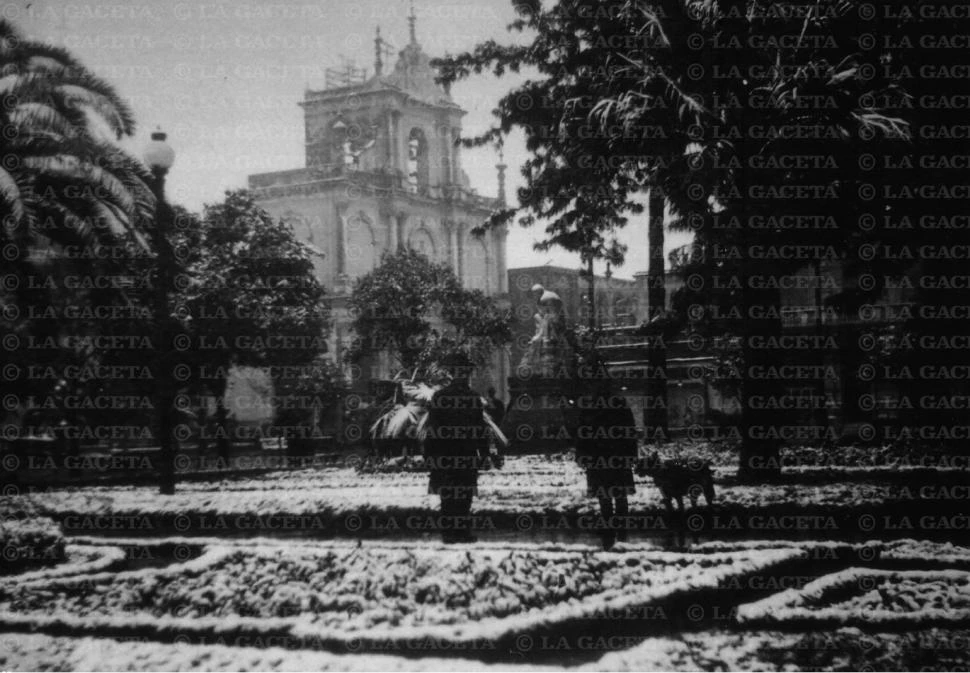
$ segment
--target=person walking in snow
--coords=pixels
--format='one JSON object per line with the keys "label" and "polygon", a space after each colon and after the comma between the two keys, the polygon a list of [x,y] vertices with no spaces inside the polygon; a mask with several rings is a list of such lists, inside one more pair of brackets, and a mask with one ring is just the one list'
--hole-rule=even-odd
{"label": "person walking in snow", "polygon": [[601,515],[599,526],[604,548],[609,550],[616,541],[626,541],[630,524],[628,496],[635,493],[634,468],[637,459],[638,433],[633,414],[624,397],[614,391],[605,366],[600,362],[581,365],[578,372],[573,433],[577,462],[586,472],[588,496],[597,498]]}
{"label": "person walking in snow", "polygon": [[451,378],[447,386],[435,393],[428,405],[428,415],[425,424],[424,453],[430,468],[429,493],[440,495],[441,507],[439,523],[445,543],[472,542],[476,539],[472,534],[470,512],[473,498],[477,493],[478,472],[483,466],[489,451],[488,427],[483,416],[485,405],[481,397],[469,385],[472,366],[466,357],[459,355],[447,358],[443,366]]}

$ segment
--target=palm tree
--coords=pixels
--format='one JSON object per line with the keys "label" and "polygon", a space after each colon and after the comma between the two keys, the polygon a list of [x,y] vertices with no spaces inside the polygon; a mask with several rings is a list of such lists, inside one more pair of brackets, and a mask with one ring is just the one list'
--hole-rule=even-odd
{"label": "palm tree", "polygon": [[[43,306],[104,304],[130,301],[123,288],[88,291],[66,288],[55,279],[68,271],[88,276],[132,272],[132,257],[143,256],[147,249],[143,229],[152,217],[155,202],[145,182],[149,176],[145,168],[113,143],[134,133],[133,114],[111,85],[94,75],[64,49],[25,39],[12,24],[0,20],[0,243],[6,280],[0,288],[0,330],[21,339],[42,330],[52,336],[79,331],[60,314],[53,320],[31,320],[31,311]],[[5,361],[22,367],[31,358],[88,360],[99,354],[62,348],[31,352],[16,348],[3,350]],[[14,376],[7,390],[21,397],[31,389],[26,377]],[[79,329],[100,329],[95,320]],[[36,384],[52,389],[57,381]],[[85,255],[70,254],[83,249]]]}
{"label": "palm tree", "polygon": [[10,242],[39,242],[37,225],[44,223],[43,238],[58,244],[80,244],[115,243],[120,236],[133,235],[140,241],[139,223],[151,218],[154,202],[145,181],[149,176],[144,167],[108,140],[134,135],[133,114],[111,85],[92,74],[64,49],[24,39],[10,23],[0,20],[0,118],[4,130],[0,142],[4,159],[0,164],[0,212],[4,217],[4,238]]}

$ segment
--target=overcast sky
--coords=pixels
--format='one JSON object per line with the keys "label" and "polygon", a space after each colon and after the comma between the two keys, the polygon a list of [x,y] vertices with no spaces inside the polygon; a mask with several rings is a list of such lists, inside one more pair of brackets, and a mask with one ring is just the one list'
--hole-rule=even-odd
{"label": "overcast sky", "polygon": [[[136,139],[125,146],[139,157],[156,125],[166,131],[177,156],[167,184],[170,199],[193,210],[220,199],[224,189],[245,187],[248,174],[302,167],[304,162],[302,109],[297,106],[306,88],[324,89],[326,68],[338,67],[346,57],[373,74],[375,28],[380,25],[383,37],[399,50],[408,43],[408,0],[63,0],[19,0],[0,5],[2,16],[21,28],[29,37],[68,47],[84,64],[111,82],[132,107],[139,125]],[[418,40],[431,57],[466,49],[489,37],[505,42],[522,38],[505,30],[513,15],[511,0],[415,0]],[[468,113],[463,122],[466,136],[489,127],[495,103],[518,79],[483,76],[453,86],[453,97]],[[578,255],[557,251],[535,253],[531,246],[543,232],[515,227],[508,238],[508,267],[546,264],[579,267]],[[474,188],[489,197],[497,194],[496,155],[492,149],[466,150],[463,163]],[[619,238],[630,246],[627,262],[616,274],[625,278],[647,267],[645,222],[631,222]],[[506,146],[509,196],[523,182],[518,170],[525,155],[522,139],[513,137]]]}

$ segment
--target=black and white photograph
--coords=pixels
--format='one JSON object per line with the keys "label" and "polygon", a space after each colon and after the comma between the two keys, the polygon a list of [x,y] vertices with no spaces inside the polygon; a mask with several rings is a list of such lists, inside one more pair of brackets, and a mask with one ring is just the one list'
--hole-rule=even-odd
{"label": "black and white photograph", "polygon": [[970,4],[956,0],[0,0],[0,671],[970,671]]}

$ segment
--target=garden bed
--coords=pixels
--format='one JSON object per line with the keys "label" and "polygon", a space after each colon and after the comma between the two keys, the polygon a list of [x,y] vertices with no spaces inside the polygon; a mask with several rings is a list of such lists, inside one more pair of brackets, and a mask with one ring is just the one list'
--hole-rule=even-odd
{"label": "garden bed", "polygon": [[17,518],[11,516],[0,520],[0,577],[33,568],[54,565],[65,559],[65,541],[61,530],[52,519],[40,516]]}
{"label": "garden bed", "polygon": [[524,634],[588,634],[588,626],[619,617],[667,620],[662,610],[652,613],[644,608],[665,605],[700,591],[715,590],[722,582],[799,557],[799,549],[783,549],[691,555],[640,551],[617,553],[546,550],[531,552],[519,549],[347,547],[327,551],[296,547],[212,546],[201,558],[164,568],[55,579],[23,588],[0,587],[0,624],[14,630],[39,629],[54,633],[91,634],[171,640],[178,637],[204,643],[214,638],[284,638],[307,647],[352,651],[369,650],[413,651],[415,642],[500,658]]}
{"label": "garden bed", "polygon": [[970,620],[970,573],[961,570],[909,571],[881,570],[869,568],[851,568],[819,578],[800,589],[790,589],[756,602],[740,606],[737,613],[738,623],[747,626],[779,626],[793,628],[824,628],[855,626],[873,629],[909,629],[943,625],[957,627]]}
{"label": "garden bed", "polygon": [[30,583],[47,581],[60,577],[66,577],[79,575],[87,573],[99,573],[123,565],[128,557],[121,547],[106,545],[96,546],[73,544],[67,544],[65,552],[65,561],[55,566],[7,576],[0,577],[0,591],[4,585],[25,585]]}

